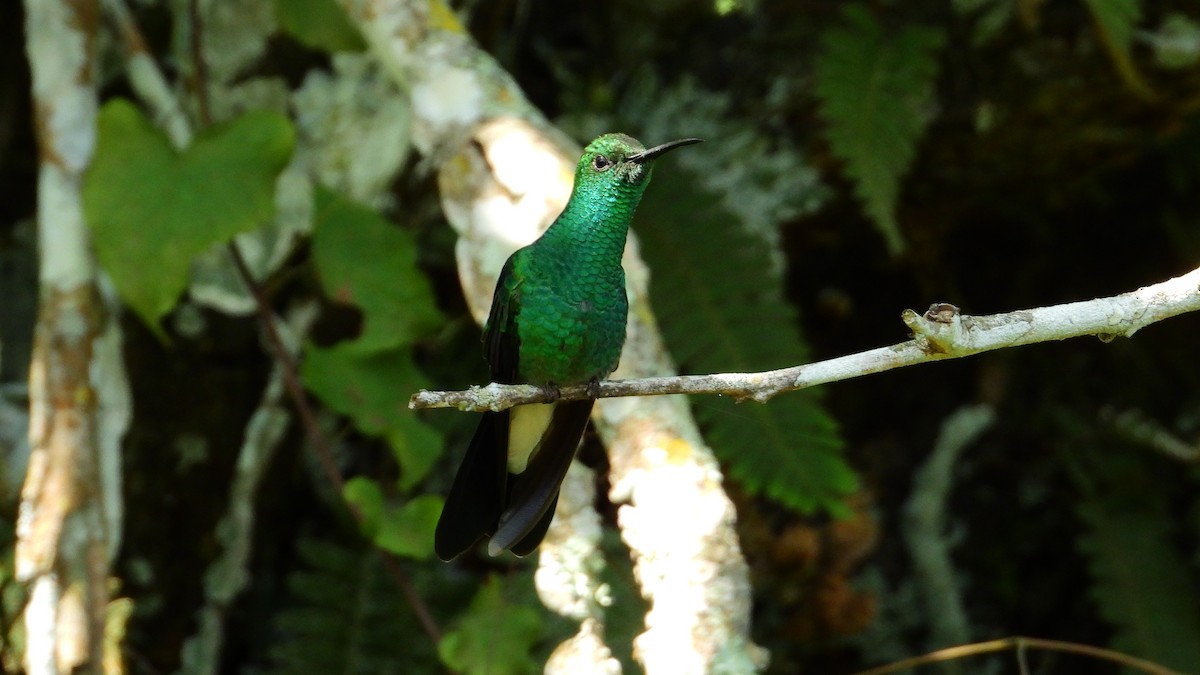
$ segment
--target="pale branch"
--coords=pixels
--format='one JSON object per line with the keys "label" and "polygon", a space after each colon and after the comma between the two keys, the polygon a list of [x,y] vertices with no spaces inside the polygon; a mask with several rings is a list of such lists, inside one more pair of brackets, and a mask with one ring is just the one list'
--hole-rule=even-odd
{"label": "pale branch", "polygon": [[222,550],[206,571],[204,577],[204,605],[196,613],[197,631],[185,640],[182,652],[183,670],[191,675],[219,672],[226,636],[226,619],[234,602],[249,584],[253,576],[249,568],[253,547],[257,513],[254,507],[264,478],[291,422],[291,416],[287,404],[287,369],[291,368],[318,313],[317,302],[310,300],[292,307],[285,319],[276,323],[273,316],[270,329],[276,334],[267,340],[284,352],[276,356],[258,406],[248,421],[230,486],[227,509],[216,529],[217,538]]}
{"label": "pale branch", "polygon": [[989,404],[963,406],[945,420],[930,454],[914,474],[911,493],[904,506],[901,530],[912,561],[915,584],[928,609],[930,646],[936,648],[968,642],[970,635],[970,625],[964,605],[962,589],[956,574],[952,556],[955,539],[948,524],[951,492],[955,484],[956,469],[963,454],[995,422],[996,414]]}
{"label": "pale branch", "polygon": [[156,125],[166,132],[175,148],[181,150],[190,144],[193,133],[191,124],[170,83],[158,66],[137,23],[125,0],[102,0],[102,6],[124,48],[127,61],[125,72],[133,89],[151,112]]}
{"label": "pale branch", "polygon": [[24,672],[34,675],[69,672],[99,672],[105,660],[106,628],[113,628],[110,579],[111,563],[120,547],[124,508],[121,484],[121,443],[131,416],[129,385],[123,362],[120,323],[115,320],[114,303],[106,297],[92,253],[81,188],[95,145],[97,107],[95,2],[25,0],[25,31],[39,160],[37,206],[39,309],[30,358],[29,419],[30,454],[21,493],[11,576],[29,588],[29,599],[24,608]]}
{"label": "pale branch", "polygon": [[917,364],[962,357],[999,349],[1093,335],[1106,342],[1119,336],[1129,337],[1145,326],[1200,308],[1200,268],[1181,276],[1117,296],[982,316],[962,315],[955,306],[938,302],[923,314],[906,309],[900,317],[912,331],[912,339],[901,343],[803,365],[755,373],[728,373],[615,380],[549,389],[532,385],[503,385],[494,383],[461,391],[419,391],[410,398],[409,408],[455,408],[466,411],[502,410],[520,404],[561,400],[673,394],[714,394],[763,403],[778,394]]}
{"label": "pale branch", "polygon": [[1200,462],[1200,444],[1186,442],[1141,411],[1134,409],[1118,412],[1111,408],[1101,409],[1099,416],[1100,420],[1109,424],[1118,433],[1127,439],[1144,445],[1166,456],[1179,461],[1190,463]]}

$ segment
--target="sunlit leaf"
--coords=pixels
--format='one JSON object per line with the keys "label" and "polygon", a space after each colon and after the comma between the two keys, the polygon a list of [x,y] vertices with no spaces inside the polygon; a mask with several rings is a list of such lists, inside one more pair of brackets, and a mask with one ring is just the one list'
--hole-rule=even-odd
{"label": "sunlit leaf", "polygon": [[389,223],[372,209],[352,202],[324,189],[316,192],[316,206],[312,250],[315,264],[325,293],[334,300],[360,308],[364,317],[364,327],[357,340],[346,347],[363,353],[408,345],[437,326],[441,321],[428,281],[416,264],[416,245],[410,233]]}
{"label": "sunlit leaf", "polygon": [[276,112],[250,111],[236,120],[203,130],[183,153],[175,152],[168,140],[131,102],[116,98],[103,107],[98,119],[99,139],[95,157],[86,176],[83,194],[87,220],[92,228],[97,257],[114,282],[122,298],[157,333],[159,319],[173,308],[186,285],[193,258],[213,245],[260,226],[274,214],[275,181],[291,156],[294,137],[290,122]]}
{"label": "sunlit leaf", "polygon": [[362,51],[366,46],[361,35],[335,0],[273,0],[276,17],[281,27],[298,40],[310,47],[328,52],[347,51]]}
{"label": "sunlit leaf", "polygon": [[388,509],[384,514],[374,541],[379,547],[397,555],[418,559],[432,558],[434,534],[437,522],[442,510],[443,500],[440,496],[425,495],[408,501],[398,508]]}
{"label": "sunlit leaf", "polygon": [[537,612],[529,606],[509,603],[504,597],[501,581],[493,575],[482,587],[456,629],[445,636],[438,647],[441,658],[451,668],[469,675],[521,675],[540,671],[541,667],[529,654],[541,631],[541,621]]}
{"label": "sunlit leaf", "polygon": [[359,430],[367,434],[384,436],[392,447],[402,470],[401,486],[410,487],[420,480],[440,454],[442,446],[440,435],[417,419],[416,413],[407,407],[411,393],[427,386],[426,380],[413,363],[411,352],[406,349],[364,354],[344,343],[327,349],[311,347],[307,350],[302,372],[306,384],[330,408],[351,418]]}

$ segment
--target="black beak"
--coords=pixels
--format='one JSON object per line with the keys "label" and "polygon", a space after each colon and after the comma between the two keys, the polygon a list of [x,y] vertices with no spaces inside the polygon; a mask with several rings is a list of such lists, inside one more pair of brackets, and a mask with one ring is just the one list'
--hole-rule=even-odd
{"label": "black beak", "polygon": [[668,142],[627,157],[625,161],[629,161],[640,164],[658,157],[667,152],[676,148],[702,142],[702,139],[696,138],[686,138]]}

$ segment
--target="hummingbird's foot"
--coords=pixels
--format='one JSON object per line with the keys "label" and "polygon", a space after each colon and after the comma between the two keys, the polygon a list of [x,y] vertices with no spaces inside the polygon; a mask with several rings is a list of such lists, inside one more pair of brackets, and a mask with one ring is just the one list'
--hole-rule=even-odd
{"label": "hummingbird's foot", "polygon": [[588,398],[596,399],[600,397],[600,382],[598,377],[593,377],[586,383]]}
{"label": "hummingbird's foot", "polygon": [[558,402],[561,398],[561,391],[558,385],[554,383],[549,383],[542,386],[541,389],[544,395],[549,403]]}

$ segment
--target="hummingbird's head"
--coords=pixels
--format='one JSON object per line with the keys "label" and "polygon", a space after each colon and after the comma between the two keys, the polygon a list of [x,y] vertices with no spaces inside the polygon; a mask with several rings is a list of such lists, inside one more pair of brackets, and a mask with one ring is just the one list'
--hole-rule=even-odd
{"label": "hummingbird's head", "polygon": [[583,184],[606,184],[621,187],[625,186],[644,187],[650,176],[654,159],[675,148],[701,142],[699,138],[687,138],[673,141],[656,146],[647,150],[642,143],[627,135],[620,133],[609,133],[596,138],[585,149],[577,170],[576,186]]}

